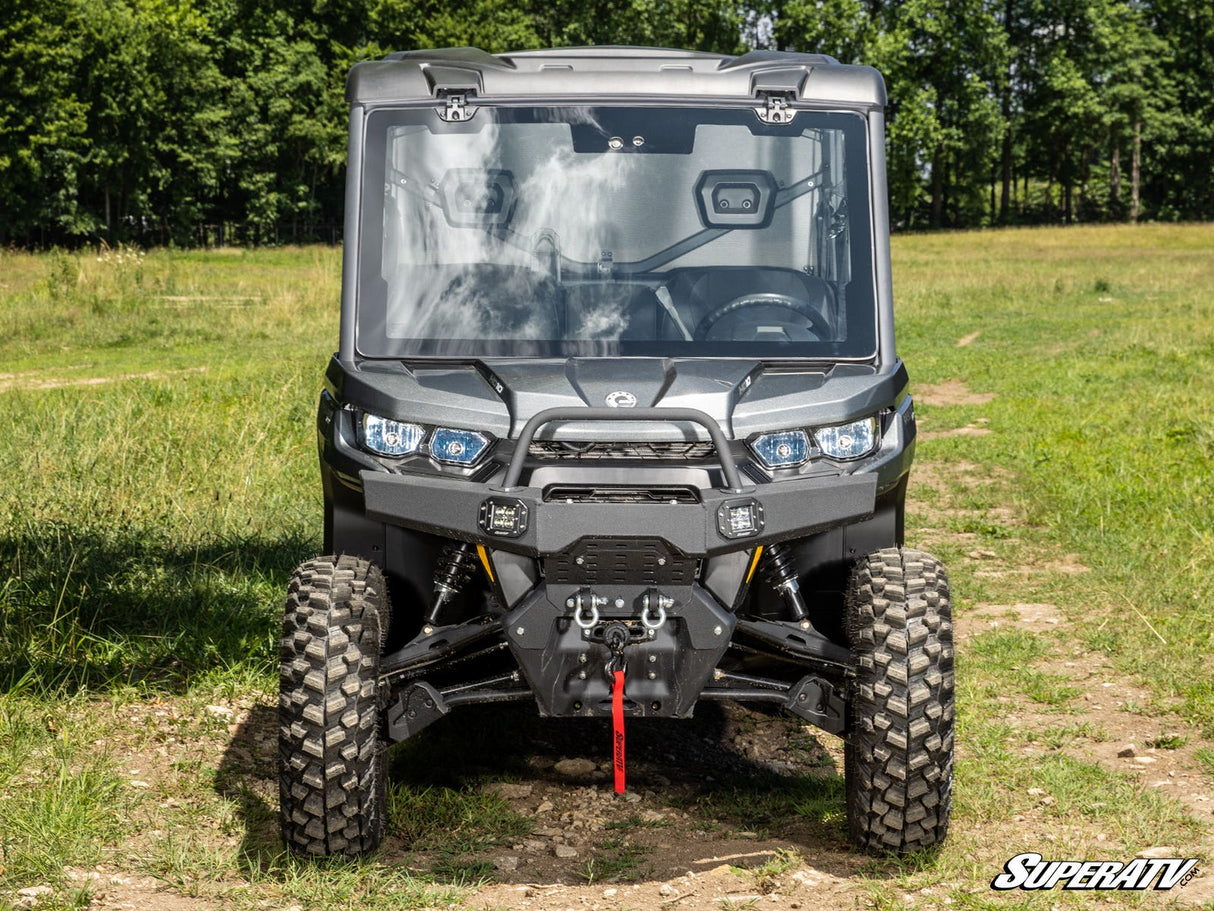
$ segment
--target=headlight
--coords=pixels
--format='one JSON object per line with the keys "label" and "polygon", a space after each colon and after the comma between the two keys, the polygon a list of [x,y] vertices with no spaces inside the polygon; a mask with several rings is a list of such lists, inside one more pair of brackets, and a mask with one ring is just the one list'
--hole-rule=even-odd
{"label": "headlight", "polygon": [[826,457],[839,460],[848,460],[860,458],[871,453],[877,446],[876,419],[871,417],[846,424],[814,429],[814,436],[819,448]]}
{"label": "headlight", "polygon": [[808,459],[809,449],[808,435],[802,430],[792,430],[762,435],[751,442],[751,448],[765,465],[770,468],[786,467],[800,465]]}
{"label": "headlight", "polygon": [[430,451],[433,458],[440,462],[457,465],[469,465],[475,462],[488,446],[489,440],[485,435],[473,431],[443,428],[436,428],[430,441]]}
{"label": "headlight", "polygon": [[401,456],[416,452],[424,435],[424,429],[419,425],[387,419],[371,414],[363,414],[363,445],[370,450],[379,454],[389,456]]}

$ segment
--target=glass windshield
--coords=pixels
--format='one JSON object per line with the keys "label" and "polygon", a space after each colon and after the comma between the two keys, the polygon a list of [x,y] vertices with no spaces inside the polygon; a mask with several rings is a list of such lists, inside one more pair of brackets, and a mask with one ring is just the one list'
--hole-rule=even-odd
{"label": "glass windshield", "polygon": [[863,358],[876,352],[875,311],[868,206],[865,121],[860,114],[799,111],[787,125],[766,125],[751,108],[481,107],[465,123],[445,122],[434,109],[377,110],[367,120],[362,208],[357,348],[366,357],[709,356]]}

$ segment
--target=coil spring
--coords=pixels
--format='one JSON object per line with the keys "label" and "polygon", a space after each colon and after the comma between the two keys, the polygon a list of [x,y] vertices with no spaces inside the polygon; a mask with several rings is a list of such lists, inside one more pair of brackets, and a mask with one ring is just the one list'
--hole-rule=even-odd
{"label": "coil spring", "polygon": [[471,544],[465,543],[444,545],[433,576],[434,584],[433,600],[426,622],[431,625],[437,624],[443,608],[457,597],[474,573],[476,566]]}
{"label": "coil spring", "polygon": [[436,592],[445,588],[453,595],[458,594],[472,577],[475,571],[476,564],[471,545],[466,543],[444,545],[433,578]]}
{"label": "coil spring", "polygon": [[793,621],[804,624],[808,613],[806,604],[800,589],[797,572],[794,564],[795,554],[786,544],[771,544],[766,548],[760,569],[767,582],[780,594],[786,605]]}
{"label": "coil spring", "polygon": [[796,580],[796,571],[793,565],[794,555],[793,551],[785,545],[777,543],[769,545],[765,550],[760,569],[763,576],[772,587],[779,592],[791,580]]}

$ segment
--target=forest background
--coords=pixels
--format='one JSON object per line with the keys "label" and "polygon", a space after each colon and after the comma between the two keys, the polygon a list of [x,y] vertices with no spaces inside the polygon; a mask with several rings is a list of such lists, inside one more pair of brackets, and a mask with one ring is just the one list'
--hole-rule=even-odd
{"label": "forest background", "polygon": [[346,141],[345,77],[351,64],[395,50],[468,45],[494,52],[553,46],[629,44],[679,47],[733,54],[756,48],[820,52],[879,67],[889,85],[888,136],[892,214],[896,229],[1141,220],[1207,220],[1214,217],[1214,7],[1212,0],[762,0],[742,6],[734,0],[233,0],[0,0],[0,244],[27,246],[133,241],[146,245],[339,240]]}

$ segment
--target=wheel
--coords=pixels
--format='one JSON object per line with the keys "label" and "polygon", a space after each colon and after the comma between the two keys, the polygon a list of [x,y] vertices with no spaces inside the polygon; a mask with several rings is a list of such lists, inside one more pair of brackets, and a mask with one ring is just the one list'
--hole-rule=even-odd
{"label": "wheel", "polygon": [[384,580],[378,567],[352,556],[314,558],[297,568],[288,588],[281,645],[279,767],[281,828],[287,848],[298,854],[355,856],[375,850],[382,840],[386,805],[385,746],[381,739],[378,676],[381,643],[386,635],[389,618]]}
{"label": "wheel", "polygon": [[865,556],[852,571],[847,594],[847,632],[858,670],[849,701],[850,723],[845,755],[847,813],[851,837],[869,852],[904,853],[933,847],[944,839],[949,824],[954,732],[954,661],[949,588],[944,568],[934,557],[915,551],[892,547]]}
{"label": "wheel", "polygon": [[832,335],[830,327],[822,313],[809,301],[783,293],[753,293],[739,296],[715,308],[700,321],[693,332],[693,338],[698,341],[705,341],[716,324],[728,316],[742,310],[757,307],[775,307],[789,310],[805,318],[810,324],[811,330],[822,340],[829,339]]}

